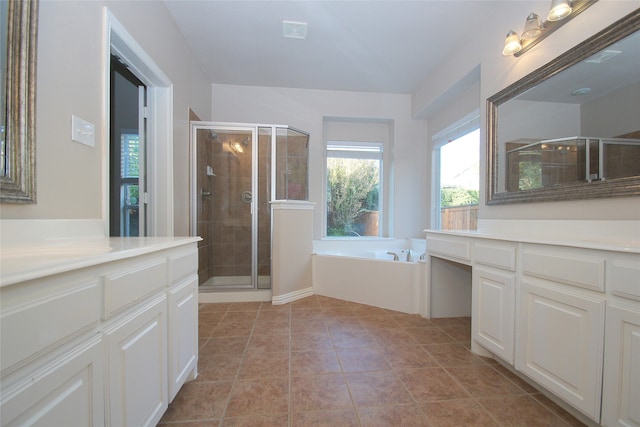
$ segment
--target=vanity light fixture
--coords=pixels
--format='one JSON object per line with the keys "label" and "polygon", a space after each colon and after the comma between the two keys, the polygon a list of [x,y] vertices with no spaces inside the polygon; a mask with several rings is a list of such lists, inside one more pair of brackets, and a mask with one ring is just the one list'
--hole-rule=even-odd
{"label": "vanity light fixture", "polygon": [[549,21],[558,21],[563,19],[570,15],[573,9],[573,6],[570,0],[552,0],[552,4],[547,19]]}
{"label": "vanity light fixture", "polygon": [[518,35],[513,31],[509,31],[506,37],[502,54],[505,56],[512,55],[520,51],[522,47],[520,39]]}
{"label": "vanity light fixture", "polygon": [[532,12],[528,16],[525,22],[524,30],[520,37],[513,31],[509,32],[506,37],[503,51],[504,56],[513,55],[517,57],[523,54],[556,30],[592,5],[599,0],[552,0],[551,7],[546,21],[542,22],[540,16]]}

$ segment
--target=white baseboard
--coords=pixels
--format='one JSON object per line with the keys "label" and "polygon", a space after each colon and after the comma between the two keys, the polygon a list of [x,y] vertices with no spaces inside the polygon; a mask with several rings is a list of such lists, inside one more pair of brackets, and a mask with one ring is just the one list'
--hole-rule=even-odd
{"label": "white baseboard", "polygon": [[267,302],[272,300],[272,290],[257,290],[235,291],[231,291],[215,290],[217,291],[205,292],[199,292],[198,298],[200,303],[243,302]]}
{"label": "white baseboard", "polygon": [[304,289],[292,292],[282,295],[274,296],[272,299],[272,305],[282,305],[288,303],[310,296],[314,295],[314,287],[309,287]]}

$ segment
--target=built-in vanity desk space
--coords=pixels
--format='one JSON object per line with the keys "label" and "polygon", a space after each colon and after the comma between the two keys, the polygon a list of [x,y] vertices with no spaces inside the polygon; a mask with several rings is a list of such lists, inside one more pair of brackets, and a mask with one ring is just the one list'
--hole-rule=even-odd
{"label": "built-in vanity desk space", "polygon": [[[640,426],[640,248],[638,227],[636,222],[625,238],[598,237],[596,230],[582,235],[595,236],[587,239],[562,237],[562,233],[527,235],[526,231],[518,233],[426,231],[429,259],[441,258],[471,267],[472,352],[493,356],[544,391],[550,393],[597,424],[609,426]],[[427,296],[431,285],[427,282]],[[438,302],[430,301],[431,307]]]}
{"label": "built-in vanity desk space", "polygon": [[0,262],[0,420],[2,426],[33,425],[68,426],[155,426],[184,382],[195,377],[197,368],[197,238],[85,238],[54,239],[11,245],[3,241]]}

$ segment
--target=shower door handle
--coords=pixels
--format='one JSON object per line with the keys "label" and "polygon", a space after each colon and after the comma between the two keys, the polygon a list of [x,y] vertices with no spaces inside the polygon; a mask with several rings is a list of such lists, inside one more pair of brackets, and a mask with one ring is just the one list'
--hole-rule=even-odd
{"label": "shower door handle", "polygon": [[252,192],[250,191],[243,191],[241,195],[241,199],[243,203],[250,203],[250,214],[253,215],[254,213],[254,205],[253,201]]}
{"label": "shower door handle", "polygon": [[245,191],[241,194],[241,198],[242,202],[247,203],[251,203],[252,201],[252,195],[251,191]]}

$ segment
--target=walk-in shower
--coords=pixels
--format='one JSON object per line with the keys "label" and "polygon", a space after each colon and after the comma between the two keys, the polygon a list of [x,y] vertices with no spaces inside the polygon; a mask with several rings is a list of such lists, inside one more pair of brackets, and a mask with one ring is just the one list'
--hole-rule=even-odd
{"label": "walk-in shower", "polygon": [[269,289],[271,285],[271,200],[308,200],[308,134],[287,126],[198,122],[191,122],[191,233],[202,237],[199,247],[199,277],[201,290],[230,289]]}

